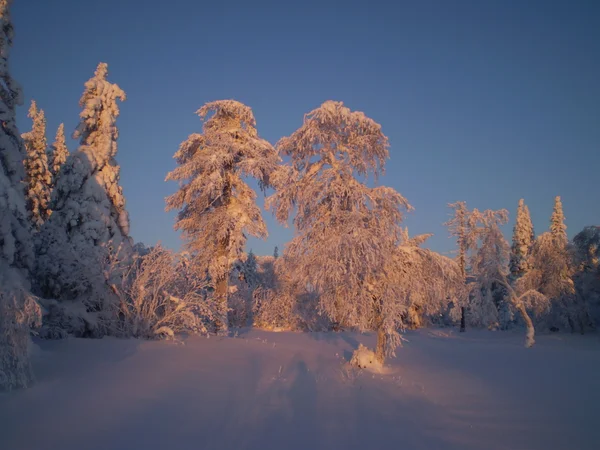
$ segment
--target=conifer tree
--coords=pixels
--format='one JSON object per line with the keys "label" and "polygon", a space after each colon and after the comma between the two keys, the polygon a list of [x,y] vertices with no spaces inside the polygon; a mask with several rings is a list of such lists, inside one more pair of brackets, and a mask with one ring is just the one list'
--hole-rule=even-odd
{"label": "conifer tree", "polygon": [[202,134],[192,134],[180,146],[174,157],[180,165],[166,176],[166,180],[174,180],[182,183],[179,191],[167,198],[167,210],[179,209],[175,229],[182,231],[187,241],[187,246],[201,270],[207,270],[214,287],[220,311],[217,327],[221,334],[228,330],[227,310],[229,286],[228,281],[232,266],[241,257],[246,241],[246,233],[258,237],[267,237],[267,230],[259,208],[256,204],[256,194],[244,181],[245,175],[258,179],[259,185],[263,190],[269,183],[269,177],[277,165],[279,159],[272,145],[258,136],[255,119],[250,107],[233,100],[209,102],[196,112],[204,122]]}
{"label": "conifer tree", "polygon": [[22,104],[22,94],[19,86],[10,75],[8,60],[14,33],[10,15],[10,0],[0,0],[0,188],[0,391],[28,387],[33,381],[33,374],[28,355],[30,325],[37,325],[41,317],[39,308],[28,292],[29,287],[25,277],[33,262],[33,253],[31,244],[30,227],[27,218],[23,185],[25,174],[23,162],[26,156],[24,145],[15,123],[15,106]]}
{"label": "conifer tree", "polygon": [[515,280],[521,277],[531,268],[529,259],[531,254],[532,248],[534,241],[534,231],[530,216],[528,207],[524,204],[524,200],[520,199],[519,201],[515,225],[513,229],[513,234],[510,258],[510,271],[511,279]]}
{"label": "conifer tree", "polygon": [[36,102],[32,100],[28,116],[33,122],[32,131],[22,134],[27,154],[25,161],[26,204],[28,215],[34,230],[39,230],[43,223],[47,220],[51,213],[49,206],[50,202],[51,186],[52,180],[48,165],[47,155],[46,122],[44,111],[37,108]]}
{"label": "conifer tree", "polygon": [[53,180],[52,186],[54,187],[61,167],[64,165],[69,155],[69,151],[66,145],[64,130],[64,125],[62,122],[58,128],[54,142],[49,150],[49,167]]}
{"label": "conifer tree", "polygon": [[119,179],[120,168],[116,161],[118,130],[115,122],[119,114],[117,100],[125,101],[125,93],[116,85],[107,80],[107,64],[100,63],[91,79],[87,81],[80,102],[81,107],[80,122],[73,136],[80,139],[80,144],[76,152],[70,155],[60,171],[52,196],[53,213],[42,229],[36,241],[38,252],[37,276],[41,293],[47,297],[67,301],[83,302],[86,311],[95,317],[81,321],[78,329],[67,330],[76,333],[104,334],[108,332],[110,303],[114,299],[103,269],[105,261],[126,258],[132,247],[129,235],[129,220]]}
{"label": "conifer tree", "polygon": [[561,197],[557,196],[555,200],[553,212],[551,218],[550,231],[554,239],[559,246],[567,246],[568,240],[566,230],[567,228],[565,222],[564,224],[565,219],[562,206]]}

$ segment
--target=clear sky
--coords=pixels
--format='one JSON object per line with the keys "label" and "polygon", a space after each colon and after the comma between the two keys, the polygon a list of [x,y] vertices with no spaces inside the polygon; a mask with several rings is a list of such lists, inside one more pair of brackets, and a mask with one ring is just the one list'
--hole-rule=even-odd
{"label": "clear sky", "polygon": [[[32,97],[47,113],[49,142],[62,121],[70,134],[77,125],[82,87],[100,61],[109,63],[109,79],[123,87],[129,98],[121,106],[118,162],[135,240],[178,248],[181,241],[173,229],[174,213],[164,213],[164,197],[176,190],[176,183],[164,183],[165,174],[176,166],[172,156],[189,133],[200,131],[201,123],[193,113],[207,101],[232,98],[253,107],[260,135],[273,143],[301,126],[303,115],[328,99],[339,100],[379,122],[391,141],[390,158],[382,183],[396,188],[416,208],[406,219],[411,234],[434,232],[428,246],[444,253],[455,247],[442,224],[447,218],[446,203],[465,199],[471,208],[508,208],[511,214],[510,232],[519,197],[526,198],[537,233],[546,231],[555,195],[562,195],[570,238],[586,225],[600,223],[600,1],[507,0],[321,1],[285,1],[101,0],[16,0],[11,11],[17,35],[11,57],[11,72],[24,87],[27,104],[19,110],[18,124],[22,133],[31,127],[25,111]],[[265,213],[270,235],[266,242],[251,239],[249,245],[258,254],[268,254],[291,238],[293,232],[278,225],[269,213]],[[77,142],[70,140],[69,148],[74,151]]]}

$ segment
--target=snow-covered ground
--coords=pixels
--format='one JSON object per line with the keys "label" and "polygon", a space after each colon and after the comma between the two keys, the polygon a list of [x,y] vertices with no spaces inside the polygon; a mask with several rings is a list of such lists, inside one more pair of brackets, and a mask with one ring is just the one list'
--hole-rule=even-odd
{"label": "snow-covered ground", "polygon": [[343,365],[360,342],[373,347],[375,337],[350,333],[272,333],[250,330],[232,338],[189,338],[182,343],[108,339],[42,342],[34,354],[38,383],[29,390],[0,395],[0,450],[189,449],[392,449],[600,449],[600,340],[598,336],[540,335],[534,348],[523,349],[523,333],[474,331],[461,334],[448,330],[423,330],[407,333],[407,341],[384,375],[347,370]]}

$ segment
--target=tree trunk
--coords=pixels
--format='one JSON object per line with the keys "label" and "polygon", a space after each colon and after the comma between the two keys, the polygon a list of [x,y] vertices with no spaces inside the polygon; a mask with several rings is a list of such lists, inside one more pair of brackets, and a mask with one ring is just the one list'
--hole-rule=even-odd
{"label": "tree trunk", "polygon": [[377,331],[377,339],[375,355],[376,359],[379,363],[383,365],[385,361],[385,353],[387,345],[387,335],[384,330],[382,326],[380,326]]}
{"label": "tree trunk", "polygon": [[525,345],[528,349],[533,346],[535,342],[534,338],[535,334],[535,331],[533,323],[527,312],[525,307],[522,302],[518,301],[513,303],[518,311],[519,311],[526,325],[526,340]]}
{"label": "tree trunk", "polygon": [[218,316],[216,319],[216,326],[217,334],[227,334],[228,330],[228,298],[227,294],[228,286],[227,277],[217,281],[215,291],[218,308]]}
{"label": "tree trunk", "polygon": [[[218,310],[218,316],[216,319],[216,330],[218,335],[226,335],[228,332],[228,291],[229,267],[227,267],[227,271],[223,277],[216,280],[215,293]],[[227,242],[221,242],[219,245],[218,258],[227,257]]]}
{"label": "tree trunk", "polygon": [[466,331],[466,327],[465,312],[466,308],[465,307],[461,307],[461,317],[460,332],[464,332]]}

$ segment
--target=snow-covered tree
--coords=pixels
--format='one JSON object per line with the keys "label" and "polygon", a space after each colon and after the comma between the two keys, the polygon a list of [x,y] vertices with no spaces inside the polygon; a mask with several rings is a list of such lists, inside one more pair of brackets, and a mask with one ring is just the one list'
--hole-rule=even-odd
{"label": "snow-covered tree", "polygon": [[22,134],[27,154],[25,161],[26,204],[29,218],[35,230],[39,230],[42,224],[47,220],[51,213],[49,206],[52,180],[51,174],[48,167],[47,152],[46,129],[46,121],[44,111],[37,108],[36,102],[32,100],[29,112],[28,117],[32,119],[33,124],[32,131]]}
{"label": "snow-covered tree", "polygon": [[577,253],[577,261],[582,264],[584,269],[592,272],[598,269],[600,265],[600,226],[587,226],[572,239]]}
{"label": "snow-covered tree", "polygon": [[273,210],[278,220],[285,223],[294,210],[296,235],[285,249],[284,258],[295,262],[296,267],[292,275],[301,286],[311,285],[319,294],[320,309],[333,321],[362,330],[376,329],[378,333],[377,358],[382,361],[388,355],[392,355],[400,341],[397,330],[401,325],[401,315],[407,306],[399,302],[401,287],[394,283],[392,261],[400,239],[403,210],[411,209],[407,200],[393,189],[386,187],[369,187],[365,181],[368,175],[379,175],[388,156],[388,140],[381,130],[381,126],[361,112],[353,112],[340,102],[328,101],[305,116],[304,124],[290,136],[281,139],[277,146],[280,153],[290,157],[291,163],[280,170],[273,177],[276,193],[267,199],[267,207]]}
{"label": "snow-covered tree", "polygon": [[515,225],[513,229],[513,234],[510,261],[510,271],[511,279],[515,280],[521,277],[530,269],[529,259],[535,238],[534,231],[528,207],[524,203],[524,199],[520,199],[519,201]]}
{"label": "snow-covered tree", "polygon": [[573,331],[578,330],[583,331],[587,313],[583,305],[577,296],[573,280],[574,268],[572,264],[570,248],[562,243],[562,239],[557,239],[551,231],[542,234],[537,238],[532,251],[531,260],[532,269],[522,282],[527,286],[536,289],[551,300],[551,315],[542,315],[540,325],[544,325],[559,328],[569,328]]}
{"label": "snow-covered tree", "polygon": [[568,239],[566,231],[567,227],[566,227],[562,204],[560,196],[556,196],[555,200],[553,212],[551,218],[550,231],[553,237],[556,241],[558,245],[562,246],[566,246],[568,242]]}
{"label": "snow-covered tree", "polygon": [[539,236],[533,248],[531,260],[533,274],[530,278],[529,283],[537,286],[539,291],[552,300],[552,316],[543,318],[547,325],[559,328],[569,328],[573,331],[578,330],[583,332],[589,319],[585,305],[577,293],[573,279],[576,269],[574,264],[572,250],[567,239],[565,220],[560,197],[556,196],[550,223],[550,231]]}
{"label": "snow-covered tree", "polygon": [[117,251],[120,259],[128,259],[132,245],[129,236],[129,221],[122,189],[119,183],[119,166],[116,161],[118,130],[115,122],[119,114],[117,100],[125,101],[125,93],[116,85],[107,80],[107,64],[100,63],[91,79],[86,82],[80,105],[83,109],[80,115],[81,120],[73,136],[81,140],[77,151],[70,155],[60,171],[52,196],[52,215],[44,225],[36,240],[38,255],[37,274],[38,288],[43,296],[69,302],[75,307],[82,305],[86,315],[76,328],[68,330],[77,334],[101,334],[109,332],[115,298],[114,293],[110,288],[104,268],[107,260],[113,260]]}
{"label": "snow-covered tree", "polygon": [[470,319],[475,326],[482,326],[490,328],[499,326],[500,320],[499,314],[502,306],[502,299],[505,295],[504,288],[498,285],[497,280],[503,280],[507,279],[509,271],[508,267],[510,251],[509,247],[499,227],[508,221],[508,212],[504,210],[493,211],[487,210],[481,213],[474,209],[473,216],[477,221],[476,234],[480,243],[473,254],[470,262],[470,266],[469,301]]}
{"label": "snow-covered tree", "polygon": [[430,322],[444,315],[448,307],[449,302],[456,302],[464,295],[465,279],[457,261],[434,252],[420,247],[432,234],[425,234],[409,238],[407,229],[405,229],[400,244],[395,252],[394,265],[394,282],[401,288],[402,296],[399,300],[408,307],[403,320],[406,324],[416,327],[423,325],[425,320]]}
{"label": "snow-covered tree", "polygon": [[64,165],[69,155],[69,151],[66,145],[64,130],[64,124],[61,123],[58,128],[54,142],[49,150],[49,166],[53,179],[52,187],[54,187],[61,167]]}
{"label": "snow-covered tree", "polygon": [[[456,237],[458,249],[457,261],[463,278],[466,282],[468,258],[470,252],[477,246],[478,232],[477,224],[479,217],[479,213],[476,209],[472,211],[468,210],[466,202],[460,201],[447,205],[454,210],[452,218],[444,224],[449,230],[451,236]],[[466,331],[466,309],[464,304],[461,304],[461,319],[460,332]]]}
{"label": "snow-covered tree", "polygon": [[27,218],[23,185],[25,174],[23,162],[26,156],[25,149],[15,122],[15,106],[22,104],[22,90],[10,75],[8,61],[14,33],[10,15],[10,0],[0,0],[0,119],[1,123],[0,132],[0,391],[28,387],[33,381],[33,374],[28,354],[30,325],[37,326],[41,316],[39,308],[29,293],[26,273],[33,261],[33,250],[31,244],[30,228]]}
{"label": "snow-covered tree", "polygon": [[241,258],[246,241],[246,233],[258,237],[267,237],[267,230],[259,208],[256,204],[256,194],[243,179],[248,176],[257,179],[261,188],[265,189],[269,182],[269,176],[277,166],[279,159],[273,146],[258,136],[255,119],[250,107],[233,100],[209,102],[196,112],[204,122],[202,134],[195,133],[182,143],[174,156],[180,166],[167,175],[166,180],[175,180],[181,183],[179,191],[167,198],[167,210],[179,210],[175,230],[181,230],[187,241],[187,248],[197,260],[197,265],[206,269],[215,287],[215,293],[221,308],[218,326],[221,333],[227,332],[227,318],[228,279],[233,263]]}
{"label": "snow-covered tree", "polygon": [[576,273],[573,278],[579,297],[589,311],[591,324],[596,327],[600,324],[600,226],[587,226],[573,238],[573,242],[575,250],[575,260],[577,267]]}
{"label": "snow-covered tree", "polygon": [[538,315],[543,313],[549,309],[549,299],[539,291],[535,285],[530,282],[532,274],[528,271],[517,282],[512,284],[508,281],[510,248],[499,227],[508,221],[508,212],[504,210],[495,211],[487,210],[481,213],[475,211],[479,228],[477,233],[480,244],[472,259],[469,289],[471,308],[471,314],[477,324],[488,326],[499,321],[498,310],[499,303],[496,298],[498,294],[513,309],[519,312],[526,326],[526,337],[525,346],[530,347],[534,345],[535,328],[527,310]]}

